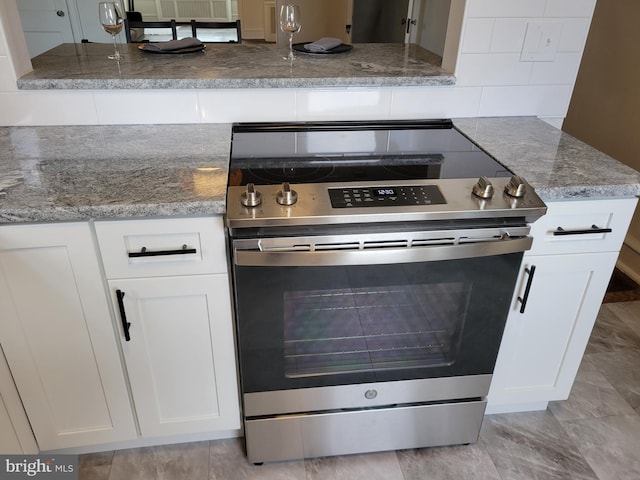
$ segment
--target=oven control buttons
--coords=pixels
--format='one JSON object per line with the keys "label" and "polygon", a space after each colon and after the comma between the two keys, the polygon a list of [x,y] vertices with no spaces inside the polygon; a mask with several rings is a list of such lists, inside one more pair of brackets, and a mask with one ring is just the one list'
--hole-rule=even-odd
{"label": "oven control buttons", "polygon": [[256,207],[262,203],[262,197],[260,192],[256,190],[253,183],[248,183],[246,187],[246,191],[241,194],[241,204],[246,207]]}
{"label": "oven control buttons", "polygon": [[519,198],[524,196],[527,190],[525,182],[521,177],[517,175],[513,175],[510,180],[505,187],[505,193],[513,197]]}
{"label": "oven control buttons", "polygon": [[487,177],[483,176],[478,179],[477,183],[473,187],[472,191],[475,196],[485,199],[488,199],[492,197],[494,193],[494,189],[493,185]]}
{"label": "oven control buttons", "polygon": [[298,199],[298,195],[296,191],[291,188],[288,182],[284,182],[281,189],[277,192],[276,196],[276,200],[278,204],[286,206],[292,205],[296,203]]}
{"label": "oven control buttons", "polygon": [[366,399],[371,400],[375,399],[377,397],[378,393],[375,389],[370,389],[366,391],[364,395]]}

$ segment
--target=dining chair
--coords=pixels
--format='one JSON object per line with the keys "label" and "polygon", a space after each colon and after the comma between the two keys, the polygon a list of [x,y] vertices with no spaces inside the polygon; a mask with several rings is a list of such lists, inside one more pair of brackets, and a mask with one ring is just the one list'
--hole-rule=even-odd
{"label": "dining chair", "polygon": [[206,43],[242,43],[241,28],[241,24],[240,20],[229,22],[214,22],[191,20],[191,24],[192,36],[197,38]]}
{"label": "dining chair", "polygon": [[[141,43],[146,42],[176,40],[177,38],[177,29],[176,22],[174,19],[167,21],[132,21],[125,17],[125,32],[127,43]],[[132,34],[132,30],[135,32],[143,32],[142,38],[141,36]],[[151,37],[154,36],[158,36],[157,40]],[[155,33],[149,31],[156,29]]]}

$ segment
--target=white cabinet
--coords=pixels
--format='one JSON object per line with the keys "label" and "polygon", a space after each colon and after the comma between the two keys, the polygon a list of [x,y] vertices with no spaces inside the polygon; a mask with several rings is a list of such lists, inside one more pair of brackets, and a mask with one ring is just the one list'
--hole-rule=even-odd
{"label": "white cabinet", "polygon": [[142,437],[149,437],[214,432],[240,428],[239,402],[224,232],[221,217],[184,219],[96,222],[96,230],[114,306],[118,320],[125,361]]}
{"label": "white cabinet", "polygon": [[49,450],[134,439],[137,435],[115,333],[92,235],[89,225],[84,223],[37,225],[5,225],[0,228],[0,341],[14,380],[40,449]]}
{"label": "white cabinet", "polygon": [[[547,215],[533,225],[534,245],[524,256],[520,281],[516,290],[507,322],[490,390],[487,413],[540,409],[546,408],[548,401],[566,399],[569,394],[603,298],[636,203],[636,199],[620,199],[616,200],[549,202]],[[523,313],[521,300],[529,290]]]}

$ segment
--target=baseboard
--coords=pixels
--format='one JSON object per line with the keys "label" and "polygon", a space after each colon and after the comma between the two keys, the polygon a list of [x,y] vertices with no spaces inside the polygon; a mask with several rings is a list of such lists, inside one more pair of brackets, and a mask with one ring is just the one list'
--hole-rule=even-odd
{"label": "baseboard", "polygon": [[241,430],[229,430],[196,434],[149,438],[140,438],[129,441],[79,447],[47,451],[47,453],[66,454],[84,454],[115,450],[145,447],[203,441],[228,439],[229,438],[235,438],[243,436],[244,432]]}
{"label": "baseboard", "polygon": [[501,404],[495,405],[489,404],[485,411],[485,415],[522,412],[535,411],[539,411],[546,410],[548,405],[548,401],[543,401],[539,402],[516,404]]}

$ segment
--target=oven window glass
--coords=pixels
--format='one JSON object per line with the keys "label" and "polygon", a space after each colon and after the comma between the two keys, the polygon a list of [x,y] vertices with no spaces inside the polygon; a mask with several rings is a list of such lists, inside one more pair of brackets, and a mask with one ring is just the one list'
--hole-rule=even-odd
{"label": "oven window glass", "polygon": [[451,282],[445,283],[338,289],[288,291],[284,293],[284,341],[285,375],[291,378],[373,370],[452,365],[456,361],[471,291],[470,282]]}
{"label": "oven window glass", "polygon": [[485,257],[413,263],[339,266],[234,266],[235,305],[241,379],[244,393],[348,384],[468,375],[492,374],[522,257],[522,252]]}

